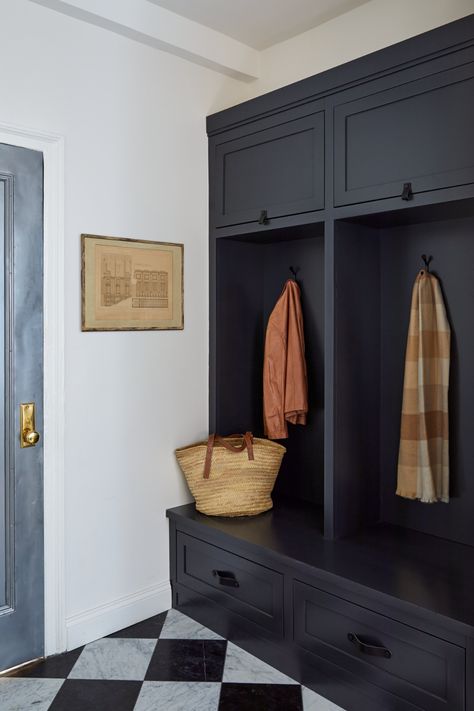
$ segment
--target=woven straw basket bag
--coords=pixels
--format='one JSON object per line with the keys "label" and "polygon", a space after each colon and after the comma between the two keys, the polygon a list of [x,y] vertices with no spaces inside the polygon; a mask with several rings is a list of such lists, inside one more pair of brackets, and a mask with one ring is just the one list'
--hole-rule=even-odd
{"label": "woven straw basket bag", "polygon": [[208,440],[176,450],[175,454],[195,500],[197,510],[207,515],[222,516],[246,516],[259,514],[272,508],[273,504],[271,495],[286,449],[277,443],[264,439],[254,438],[250,432],[243,435],[232,435],[227,438],[212,434]]}

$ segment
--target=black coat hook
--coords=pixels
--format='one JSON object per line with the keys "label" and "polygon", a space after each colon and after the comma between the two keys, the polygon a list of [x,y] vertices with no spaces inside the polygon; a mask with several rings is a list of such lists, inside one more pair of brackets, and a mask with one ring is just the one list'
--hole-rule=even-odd
{"label": "black coat hook", "polygon": [[431,255],[428,258],[426,254],[422,254],[421,257],[425,265],[426,270],[429,274],[430,272],[430,264],[433,258]]}
{"label": "black coat hook", "polygon": [[300,270],[300,268],[298,267],[294,268],[293,266],[290,266],[289,269],[292,274],[295,281],[297,280],[297,274]]}

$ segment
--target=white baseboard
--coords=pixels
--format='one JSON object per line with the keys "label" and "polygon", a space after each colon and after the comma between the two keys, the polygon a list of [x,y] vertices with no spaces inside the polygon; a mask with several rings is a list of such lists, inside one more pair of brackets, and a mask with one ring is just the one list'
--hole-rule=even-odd
{"label": "white baseboard", "polygon": [[110,634],[167,610],[171,607],[171,589],[169,580],[142,590],[71,616],[66,620],[67,636],[67,649],[70,650]]}

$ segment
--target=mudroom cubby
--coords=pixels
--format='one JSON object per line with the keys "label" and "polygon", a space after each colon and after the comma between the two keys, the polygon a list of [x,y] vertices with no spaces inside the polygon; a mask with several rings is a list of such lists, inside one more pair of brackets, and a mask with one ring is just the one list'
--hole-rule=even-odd
{"label": "mudroom cubby", "polygon": [[305,327],[306,356],[308,367],[309,409],[307,426],[290,426],[292,436],[283,442],[287,450],[277,482],[274,496],[287,495],[322,506],[324,498],[324,224],[317,224],[270,231],[265,234],[253,234],[238,238],[219,238],[215,241],[216,277],[214,298],[215,320],[213,331],[215,346],[210,394],[212,431],[227,433],[251,430],[255,436],[263,436],[263,395],[262,380],[265,333],[268,318],[287,279],[292,278],[291,266],[297,271],[297,280],[301,288]]}
{"label": "mudroom cubby", "polygon": [[[474,20],[472,16],[209,117],[210,241],[210,430],[225,434],[249,430],[262,437],[262,374],[266,321],[293,266],[301,288],[309,385],[309,415],[307,427],[290,427],[287,450],[273,495],[274,509],[254,518],[228,519],[201,515],[192,504],[170,510],[170,573],[175,607],[350,711],[474,711],[474,130]],[[430,270],[439,277],[451,330],[449,401],[450,503],[427,504],[395,496],[407,336],[414,279],[424,266],[422,255],[432,256]],[[238,585],[226,590],[212,573],[214,567],[231,572]]]}
{"label": "mudroom cubby", "polygon": [[[474,421],[474,338],[472,306],[474,302],[474,203],[467,201],[403,210],[395,215],[380,213],[335,222],[335,367],[334,390],[335,421],[334,434],[334,499],[336,503],[336,537],[349,535],[369,524],[382,521],[474,546],[472,514],[474,507],[474,479],[472,475],[474,440],[470,434]],[[440,279],[452,332],[451,368],[449,397],[450,423],[450,503],[429,505],[395,496],[405,356],[412,289],[417,272],[424,267],[421,254],[432,255],[431,271]]]}

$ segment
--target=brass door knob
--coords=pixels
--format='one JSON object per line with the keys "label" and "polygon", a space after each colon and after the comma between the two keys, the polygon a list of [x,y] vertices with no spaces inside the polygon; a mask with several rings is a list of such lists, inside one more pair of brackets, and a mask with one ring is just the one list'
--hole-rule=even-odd
{"label": "brass door knob", "polygon": [[23,437],[24,441],[28,443],[29,445],[33,446],[39,442],[40,436],[38,432],[34,430],[25,430],[23,433]]}
{"label": "brass door knob", "polygon": [[35,403],[22,403],[20,406],[20,444],[21,448],[33,447],[38,443],[40,436],[35,427]]}

